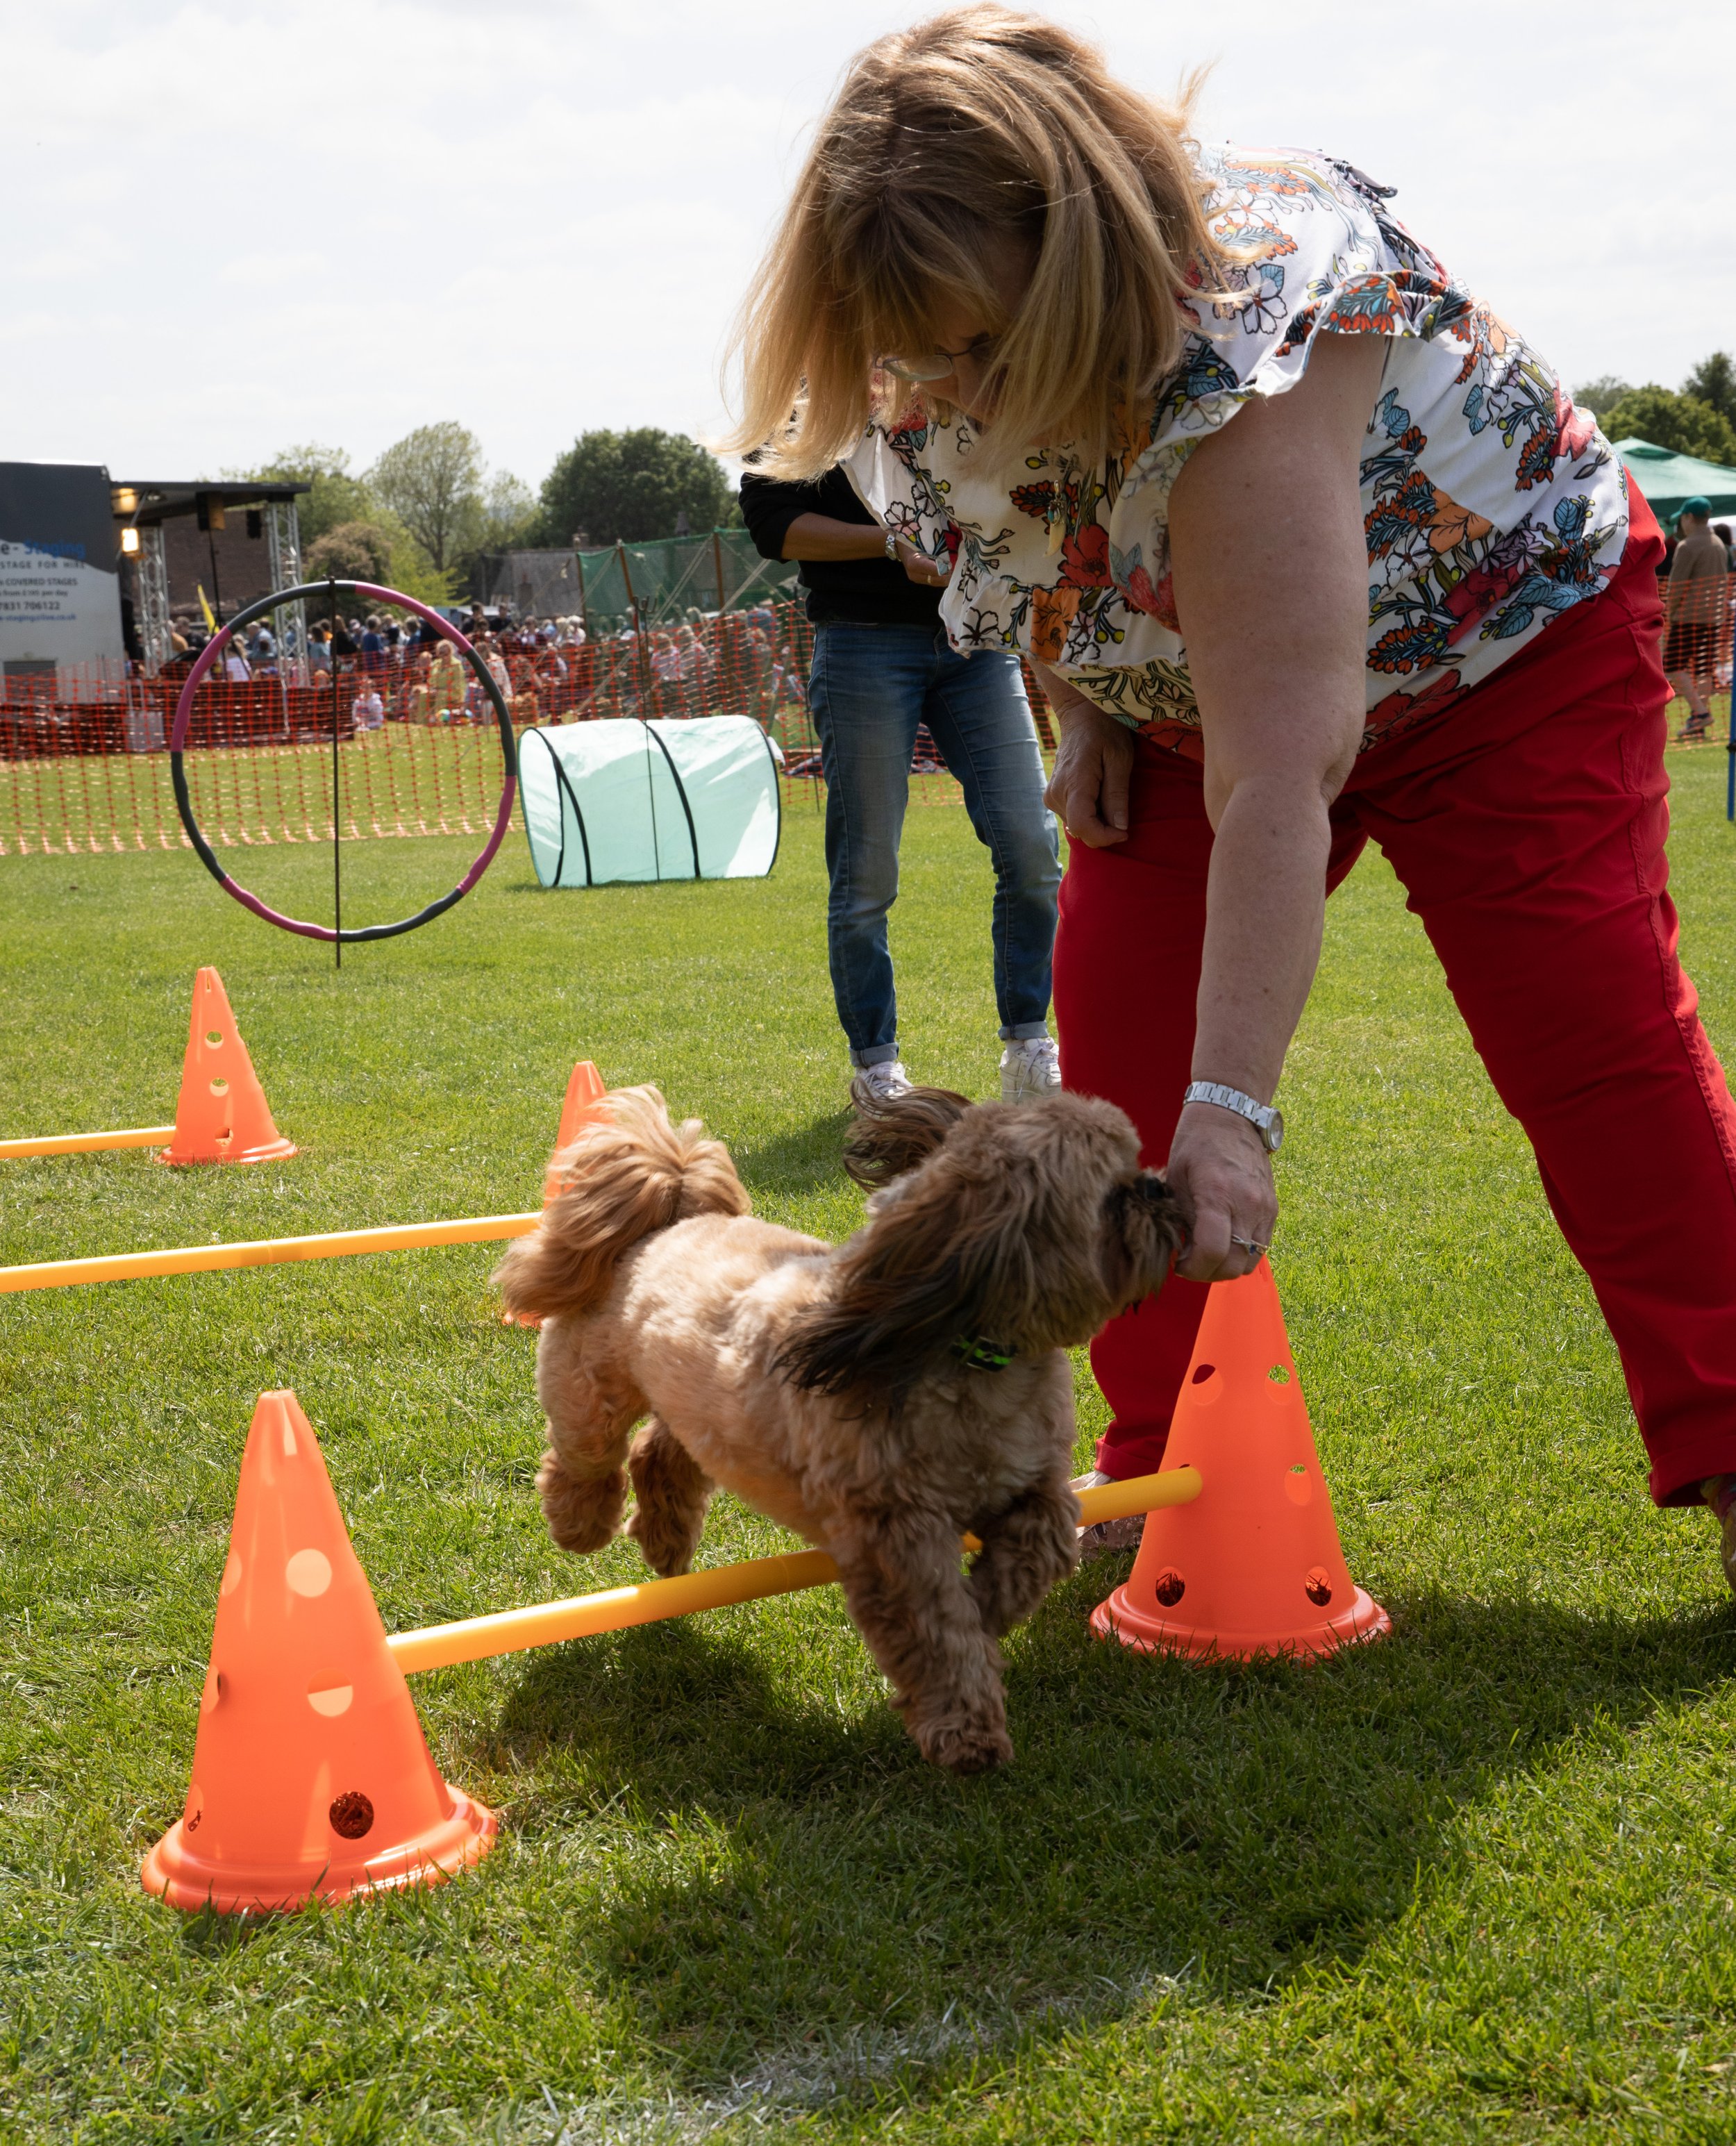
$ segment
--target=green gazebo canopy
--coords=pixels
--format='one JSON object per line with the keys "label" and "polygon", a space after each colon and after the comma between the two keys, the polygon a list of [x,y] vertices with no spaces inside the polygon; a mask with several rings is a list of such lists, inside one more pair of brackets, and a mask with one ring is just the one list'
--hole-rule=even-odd
{"label": "green gazebo canopy", "polygon": [[1639,438],[1627,438],[1612,443],[1660,522],[1673,520],[1688,499],[1704,496],[1714,514],[1736,513],[1736,472],[1690,455],[1675,452]]}

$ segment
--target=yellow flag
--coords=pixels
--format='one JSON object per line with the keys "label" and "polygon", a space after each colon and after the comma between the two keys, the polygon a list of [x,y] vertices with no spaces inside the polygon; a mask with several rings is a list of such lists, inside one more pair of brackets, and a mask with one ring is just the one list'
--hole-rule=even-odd
{"label": "yellow flag", "polygon": [[196,581],[196,590],[207,629],[213,634],[217,631],[217,623],[202,585]]}

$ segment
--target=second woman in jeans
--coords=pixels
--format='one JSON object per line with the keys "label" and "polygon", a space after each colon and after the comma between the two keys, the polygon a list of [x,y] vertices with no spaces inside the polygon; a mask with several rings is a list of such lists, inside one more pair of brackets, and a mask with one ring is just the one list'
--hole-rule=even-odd
{"label": "second woman in jeans", "polygon": [[1017,656],[995,649],[961,656],[951,651],[938,615],[943,573],[871,518],[841,470],[811,483],[785,483],[748,474],[741,487],[744,517],[762,556],[798,560],[816,636],[810,696],[827,786],[828,949],[835,999],[853,1065],[877,1095],[894,1095],[910,1085],[901,1061],[886,917],[897,893],[899,850],[916,731],[925,724],[962,789],[973,825],[995,868],[992,936],[1003,1098],[1015,1101],[1059,1087],[1055,1049],[1047,1031],[1060,865],[1055,825],[1043,802],[1045,774]]}

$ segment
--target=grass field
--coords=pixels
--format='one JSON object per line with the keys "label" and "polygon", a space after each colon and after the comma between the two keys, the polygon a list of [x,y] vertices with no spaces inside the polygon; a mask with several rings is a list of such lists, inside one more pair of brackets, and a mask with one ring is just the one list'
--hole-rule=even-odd
{"label": "grass field", "polygon": [[[500,1327],[486,1285],[491,1246],[0,1299],[0,2139],[59,2142],[910,2140],[1736,2139],[1736,1621],[1704,1514],[1654,1514],[1614,1354],[1387,870],[1366,860],[1332,906],[1323,971],[1285,1080],[1285,1211],[1275,1265],[1352,1571],[1394,1612],[1393,1639],[1319,1668],[1152,1662],[1092,1642],[1085,1619],[1129,1560],[1093,1566],[1008,1644],[1015,1768],[960,1784],[920,1765],[831,1590],[414,1680],[438,1764],[505,1815],[493,1857],[440,1892],[252,1924],[179,1917],[140,1893],[139,1857],[180,1811],[242,1440],[259,1389],[292,1385],[316,1425],[388,1629],[466,1614],[633,1577],[629,1545],[581,1565],[551,1550],[536,1506],[532,1336]],[[516,839],[475,896],[432,929],[346,959],[255,924],[181,854],[0,863],[0,1135],[163,1121],[172,1112],[193,966],[217,964],[295,1161],[257,1170],[167,1173],[142,1153],[0,1165],[0,1257],[17,1260],[529,1206],[571,1061],[593,1056],[612,1082],[653,1080],[728,1139],[762,1214],[839,1235],[861,1212],[837,1166],[844,1066],[825,983],[818,825],[795,814],[770,881],[541,895]],[[960,812],[912,812],[896,931],[907,1058],[916,1075],[986,1093],[995,1066],[984,868]],[[1714,1040],[1736,1051],[1736,890],[1719,751],[1675,755],[1677,891]],[[347,908],[399,914],[455,876],[471,843],[358,845],[347,866]],[[708,1530],[708,1560],[782,1547],[775,1530],[724,1501]],[[328,863],[319,851],[277,856],[277,892],[322,901]]]}

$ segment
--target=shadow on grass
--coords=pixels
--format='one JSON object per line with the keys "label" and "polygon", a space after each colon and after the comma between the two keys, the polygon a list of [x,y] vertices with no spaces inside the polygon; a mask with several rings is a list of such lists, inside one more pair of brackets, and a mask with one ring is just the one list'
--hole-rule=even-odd
{"label": "shadow on grass", "polygon": [[[1551,1766],[1594,1719],[1625,1728],[1709,1688],[1736,1669],[1736,1621],[1727,1609],[1669,1621],[1589,1618],[1539,1602],[1469,1603],[1438,1594],[1394,1605],[1395,1635],[1322,1664],[1214,1665],[1140,1657],[1090,1639],[1085,1619],[1125,1560],[1060,1590],[1010,1651],[1008,1697],[1018,1763],[996,1777],[960,1784],[925,1768],[889,1710],[853,1719],[812,1695],[813,1675],[685,1621],[533,1656],[499,1726],[521,1767],[576,1760],[631,1823],[606,1914],[573,1937],[586,1977],[638,2013],[684,2093],[751,2075],[776,2099],[780,2078],[806,2102],[927,2073],[951,2053],[1126,2013],[1177,1980],[1225,1999],[1280,1985],[1304,1963],[1353,1962],[1414,1900],[1419,1873],[1455,1856],[1454,1819],[1512,1774]],[[816,2042],[854,2051],[842,2077],[799,2078]],[[519,1804],[524,1834],[558,1832],[568,1803]]]}
{"label": "shadow on grass", "polygon": [[694,880],[691,874],[671,874],[661,879],[613,880],[591,885],[545,886],[535,877],[533,869],[527,867],[529,877],[500,880],[498,890],[510,895],[533,894],[552,898],[582,896],[594,901],[606,896],[622,897],[636,893],[646,893],[669,888],[709,887],[716,882]]}
{"label": "shadow on grass", "polygon": [[766,1140],[732,1145],[731,1153],[743,1182],[755,1198],[771,1195],[796,1196],[826,1185],[846,1186],[841,1160],[844,1140],[852,1118],[849,1109],[843,1107]]}

